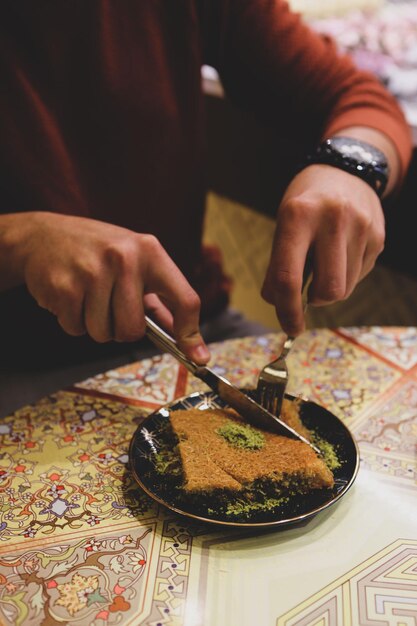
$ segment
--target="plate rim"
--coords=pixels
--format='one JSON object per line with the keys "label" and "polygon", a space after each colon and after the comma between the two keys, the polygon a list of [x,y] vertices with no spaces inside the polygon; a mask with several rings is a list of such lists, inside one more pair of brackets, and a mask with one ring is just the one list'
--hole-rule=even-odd
{"label": "plate rim", "polygon": [[358,474],[360,463],[360,456],[358,444],[350,428],[336,415],[324,407],[310,400],[302,395],[298,396],[286,393],[284,396],[290,399],[300,399],[306,404],[314,405],[331,414],[343,427],[349,435],[353,444],[356,456],[355,466],[351,477],[344,489],[331,500],[326,502],[313,510],[290,519],[265,522],[244,522],[217,520],[205,517],[179,509],[173,505],[168,503],[146,487],[138,475],[132,462],[132,450],[137,432],[143,427],[144,423],[160,411],[164,409],[169,410],[170,406],[184,401],[190,398],[200,396],[219,395],[211,390],[193,392],[172,400],[172,401],[161,406],[147,415],[135,430],[130,440],[128,452],[129,462],[128,466],[135,480],[144,492],[153,500],[157,502],[167,509],[176,513],[184,517],[213,525],[226,526],[230,528],[258,528],[288,526],[294,526],[315,516],[337,503],[351,488],[355,481]]}

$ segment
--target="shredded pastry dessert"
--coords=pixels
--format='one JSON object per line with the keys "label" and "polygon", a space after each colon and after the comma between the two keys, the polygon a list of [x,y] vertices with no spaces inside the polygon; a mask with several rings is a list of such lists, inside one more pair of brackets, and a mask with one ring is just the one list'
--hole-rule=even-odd
{"label": "shredded pastry dessert", "polygon": [[[178,446],[184,477],[183,490],[190,494],[205,494],[223,490],[231,492],[241,492],[255,486],[269,484],[279,488],[279,492],[288,491],[305,492],[313,489],[332,488],[334,484],[333,474],[323,458],[319,457],[311,447],[301,441],[258,429],[249,425],[232,409],[189,409],[173,411],[170,416],[172,428],[178,439]],[[282,419],[308,439],[312,435],[302,424],[299,416],[297,404],[293,402],[284,402]]]}

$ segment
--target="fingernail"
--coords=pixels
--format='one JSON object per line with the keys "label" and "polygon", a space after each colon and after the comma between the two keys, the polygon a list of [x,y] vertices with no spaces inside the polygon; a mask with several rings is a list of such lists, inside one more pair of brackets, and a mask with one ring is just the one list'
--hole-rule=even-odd
{"label": "fingernail", "polygon": [[195,347],[194,346],[193,351],[194,359],[199,361],[206,362],[210,359],[210,355],[209,351],[205,345],[199,345]]}

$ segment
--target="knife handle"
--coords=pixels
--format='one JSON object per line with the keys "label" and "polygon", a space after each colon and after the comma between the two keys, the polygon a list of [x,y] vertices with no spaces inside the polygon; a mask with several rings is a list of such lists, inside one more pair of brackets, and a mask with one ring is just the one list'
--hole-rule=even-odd
{"label": "knife handle", "polygon": [[147,316],[145,314],[146,328],[146,335],[156,346],[164,351],[168,352],[183,364],[192,374],[197,375],[201,367],[185,355],[178,347],[174,339]]}

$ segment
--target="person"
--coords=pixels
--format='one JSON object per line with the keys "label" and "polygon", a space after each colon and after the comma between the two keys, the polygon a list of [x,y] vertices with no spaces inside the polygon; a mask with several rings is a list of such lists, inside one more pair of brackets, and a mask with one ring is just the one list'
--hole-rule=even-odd
{"label": "person", "polygon": [[2,2],[0,8],[1,81],[0,102],[0,326],[2,353],[0,402],[10,394],[21,403],[71,381],[71,376],[97,373],[100,365],[121,364],[134,345],[139,351],[145,331],[145,312],[172,333],[181,349],[199,364],[209,361],[208,329],[227,313],[229,284],[214,253],[202,246],[205,189],[204,160],[204,96],[201,89],[201,65],[207,64],[217,68],[229,99],[278,131],[283,129],[309,146],[278,207],[274,242],[261,296],[274,305],[283,331],[296,335],[305,329],[300,292],[306,258],[310,256],[314,274],[309,296],[312,305],[324,305],[347,298],[358,283],[372,268],[384,244],[384,217],[380,196],[394,193],[401,185],[411,157],[410,130],[396,101],[374,77],[357,69],[348,58],[339,55],[332,40],[315,34],[283,0],[145,0],[37,1]]}

